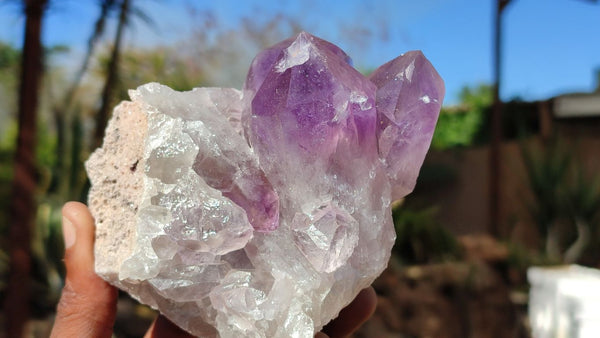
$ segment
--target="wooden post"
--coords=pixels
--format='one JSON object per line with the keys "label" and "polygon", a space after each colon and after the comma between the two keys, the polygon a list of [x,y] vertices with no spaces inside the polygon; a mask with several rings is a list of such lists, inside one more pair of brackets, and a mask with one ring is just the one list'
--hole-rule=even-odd
{"label": "wooden post", "polygon": [[490,211],[490,227],[489,231],[493,236],[498,237],[502,235],[500,218],[501,214],[501,183],[502,179],[501,162],[502,122],[502,103],[500,97],[501,74],[502,22],[502,12],[511,0],[496,0],[494,35],[494,91],[493,104],[491,116],[491,140],[489,162],[489,176],[490,198],[489,213]]}

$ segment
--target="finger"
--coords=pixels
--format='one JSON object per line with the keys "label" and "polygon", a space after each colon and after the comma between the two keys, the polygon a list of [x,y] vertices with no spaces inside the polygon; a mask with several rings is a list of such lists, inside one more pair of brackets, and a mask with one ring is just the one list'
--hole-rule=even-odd
{"label": "finger", "polygon": [[155,320],[144,337],[145,338],[154,338],[165,337],[180,338],[184,338],[195,337],[185,331],[174,324],[165,317],[160,314]]}
{"label": "finger", "polygon": [[357,330],[363,323],[369,319],[374,312],[377,304],[377,297],[373,287],[369,287],[362,290],[352,302],[340,312],[339,316],[324,327],[323,332],[332,338],[345,337]]}
{"label": "finger", "polygon": [[93,251],[94,237],[94,221],[87,207],[83,204],[75,202],[68,202],[63,208],[63,235],[65,243],[65,252],[64,261],[67,273],[65,283],[57,309],[57,314],[51,337],[111,337],[116,311],[117,290],[97,276],[94,271],[94,255]]}

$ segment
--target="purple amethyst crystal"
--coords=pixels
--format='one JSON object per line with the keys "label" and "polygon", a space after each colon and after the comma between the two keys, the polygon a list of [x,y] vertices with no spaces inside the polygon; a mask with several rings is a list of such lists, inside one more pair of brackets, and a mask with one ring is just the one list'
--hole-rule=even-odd
{"label": "purple amethyst crystal", "polygon": [[395,237],[390,203],[411,191],[430,142],[444,93],[443,81],[420,52],[410,52],[378,68],[368,79],[354,69],[348,56],[334,45],[304,32],[263,51],[253,61],[243,89],[200,88],[181,93],[153,82],[130,92],[132,102],[125,102],[116,107],[102,148],[95,151],[86,165],[91,180],[90,207],[96,221],[96,271],[100,276],[166,315],[172,321],[195,335],[210,337],[311,337],[383,271],[388,262]]}
{"label": "purple amethyst crystal", "polygon": [[[261,165],[270,179],[277,181],[293,173],[312,181],[319,181],[324,172],[333,160],[346,161],[365,156],[373,160],[376,155],[375,126],[376,121],[375,100],[375,86],[351,66],[349,57],[335,45],[303,32],[295,38],[287,40],[259,54],[251,66],[244,90],[244,98],[247,102],[242,119],[250,144],[258,154]],[[339,153],[339,147],[345,147],[349,153]],[[305,170],[312,167],[316,170]]]}

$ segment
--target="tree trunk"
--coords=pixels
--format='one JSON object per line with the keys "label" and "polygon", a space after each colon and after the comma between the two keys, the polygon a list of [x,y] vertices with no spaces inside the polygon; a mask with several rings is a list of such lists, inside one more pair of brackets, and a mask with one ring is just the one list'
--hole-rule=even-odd
{"label": "tree trunk", "polygon": [[26,19],[23,50],[21,65],[21,73],[18,108],[18,130],[17,145],[14,163],[14,174],[10,204],[10,229],[9,235],[10,269],[4,309],[7,337],[22,337],[24,333],[24,328],[29,315],[30,270],[31,266],[30,244],[36,206],[35,202],[36,174],[35,159],[36,123],[38,100],[38,93],[42,72],[41,23],[47,0],[24,0],[24,7]]}
{"label": "tree trunk", "polygon": [[127,23],[130,5],[130,0],[122,0],[120,11],[119,20],[115,38],[115,40],[108,66],[106,80],[103,88],[102,95],[101,106],[96,116],[96,123],[94,137],[93,148],[98,148],[101,144],[107,124],[112,103],[114,89],[118,79],[118,71],[120,52],[124,28]]}

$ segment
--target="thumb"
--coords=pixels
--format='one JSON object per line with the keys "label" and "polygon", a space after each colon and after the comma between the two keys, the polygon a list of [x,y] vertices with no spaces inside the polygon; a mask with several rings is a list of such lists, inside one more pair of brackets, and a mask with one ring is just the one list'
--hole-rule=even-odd
{"label": "thumb", "polygon": [[95,274],[94,269],[94,255],[93,251],[94,237],[94,221],[87,207],[83,204],[75,202],[68,202],[63,208],[63,233],[65,244],[65,253],[64,260],[67,273],[65,283],[57,309],[57,314],[51,337],[111,337],[116,311],[117,290]]}

